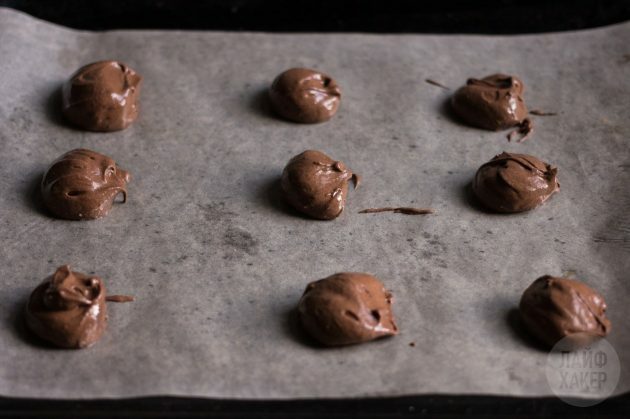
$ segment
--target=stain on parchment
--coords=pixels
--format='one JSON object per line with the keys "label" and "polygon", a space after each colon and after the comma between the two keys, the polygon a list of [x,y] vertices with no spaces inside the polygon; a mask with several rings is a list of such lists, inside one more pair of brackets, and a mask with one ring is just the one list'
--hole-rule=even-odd
{"label": "stain on parchment", "polygon": [[223,244],[237,251],[252,255],[257,253],[258,241],[247,231],[241,228],[235,227],[229,227],[223,237]]}
{"label": "stain on parchment", "polygon": [[439,267],[445,269],[449,267],[444,257],[447,251],[447,246],[440,240],[439,236],[430,234],[425,232],[422,237],[426,240],[425,245],[421,252],[421,256],[425,259],[431,259],[433,264]]}
{"label": "stain on parchment", "polygon": [[31,112],[29,109],[19,106],[14,108],[8,120],[10,126],[16,136],[22,134],[26,133],[32,129],[33,123]]}
{"label": "stain on parchment", "polygon": [[227,218],[232,218],[238,215],[235,212],[227,210],[224,202],[216,202],[218,203],[202,204],[198,205],[199,209],[201,210],[206,221],[211,222],[216,222],[223,221]]}

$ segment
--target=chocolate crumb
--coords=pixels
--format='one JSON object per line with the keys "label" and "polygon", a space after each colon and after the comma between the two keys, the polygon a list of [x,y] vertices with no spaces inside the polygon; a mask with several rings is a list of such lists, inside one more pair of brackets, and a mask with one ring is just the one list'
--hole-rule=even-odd
{"label": "chocolate crumb", "polygon": [[533,132],[533,125],[532,121],[528,118],[526,118],[518,125],[516,129],[507,134],[507,138],[510,143],[515,135],[521,135],[521,137],[515,142],[519,143],[523,142],[529,138]]}
{"label": "chocolate crumb", "polygon": [[539,116],[555,116],[558,114],[555,112],[546,112],[541,110],[533,109],[535,110],[531,110],[528,112],[532,115]]}
{"label": "chocolate crumb", "polygon": [[133,296],[121,295],[113,295],[111,296],[106,296],[106,301],[119,303],[132,302],[136,300]]}
{"label": "chocolate crumb", "polygon": [[450,88],[442,84],[431,79],[425,79],[425,82],[432,85],[439,87],[446,90],[450,90]]}
{"label": "chocolate crumb", "polygon": [[391,212],[404,214],[409,215],[416,215],[433,214],[436,212],[432,209],[428,208],[400,207],[384,207],[382,208],[370,208],[359,211],[362,214],[366,213],[370,213]]}

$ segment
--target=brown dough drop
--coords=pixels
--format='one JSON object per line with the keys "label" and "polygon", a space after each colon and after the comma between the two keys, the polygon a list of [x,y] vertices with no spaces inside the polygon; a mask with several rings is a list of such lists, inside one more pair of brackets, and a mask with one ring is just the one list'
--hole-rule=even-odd
{"label": "brown dough drop", "polygon": [[512,213],[530,210],[542,204],[553,194],[559,190],[559,184],[557,178],[557,169],[533,156],[521,154],[514,154],[503,152],[479,168],[474,178],[472,186],[475,194],[482,204],[490,210],[503,213]]}
{"label": "brown dough drop", "polygon": [[142,77],[125,64],[115,61],[102,61],[89,64],[77,70],[65,84],[62,89],[62,111],[66,118],[75,126],[92,131],[118,131],[126,128],[137,118],[139,109],[139,96]]}
{"label": "brown dough drop", "polygon": [[314,70],[302,68],[292,68],[282,73],[273,81],[269,93],[272,106],[276,113],[288,120],[301,123],[317,123],[329,120],[337,111],[340,103],[341,91],[334,79],[327,75]]}
{"label": "brown dough drop", "polygon": [[577,347],[588,343],[588,338],[592,339],[605,336],[611,331],[611,322],[606,316],[606,304],[602,296],[582,282],[566,278],[558,278],[547,275],[537,279],[523,293],[520,303],[520,312],[524,323],[531,333],[541,341],[551,347],[566,336],[575,336]]}
{"label": "brown dough drop", "polygon": [[117,166],[115,162],[109,157],[87,149],[75,149],[63,155],[53,162],[45,174],[41,184],[41,191],[44,204],[52,214],[59,218],[72,220],[95,219],[105,216],[111,208],[116,197],[121,194],[125,203],[127,194],[126,185],[130,180],[130,174]]}
{"label": "brown dough drop", "polygon": [[102,335],[107,325],[107,308],[105,302],[106,291],[102,280],[96,276],[90,276],[70,270],[70,266],[66,265],[58,268],[53,275],[49,277],[32,292],[26,308],[26,321],[29,328],[37,335],[43,339],[61,348],[71,348],[78,349],[87,347],[95,343]]}
{"label": "brown dough drop", "polygon": [[469,79],[466,85],[458,89],[452,97],[451,102],[454,111],[461,119],[469,125],[489,130],[502,130],[522,124],[527,117],[528,111],[523,98],[524,85],[518,77],[500,74],[495,74],[481,79]]}
{"label": "brown dough drop", "polygon": [[340,161],[335,161],[320,151],[308,150],[291,159],[282,172],[281,185],[286,199],[295,209],[316,219],[330,220],[339,216],[344,209],[348,188],[348,181],[353,180],[356,189],[359,182],[359,176],[355,174]]}
{"label": "brown dough drop", "polygon": [[391,308],[392,296],[378,279],[366,273],[358,273],[346,272],[335,274],[326,278],[310,283],[307,287],[298,305],[298,311],[301,324],[310,335],[324,345],[333,346],[361,343],[388,336],[396,335],[398,331]]}

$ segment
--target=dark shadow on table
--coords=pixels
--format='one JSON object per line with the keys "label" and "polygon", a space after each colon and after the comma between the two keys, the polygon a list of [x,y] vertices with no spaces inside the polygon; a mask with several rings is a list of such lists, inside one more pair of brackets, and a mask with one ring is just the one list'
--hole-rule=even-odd
{"label": "dark shadow on table", "polygon": [[255,114],[262,117],[275,120],[282,120],[275,113],[272,108],[268,92],[268,87],[266,86],[257,89],[249,98],[248,108]]}
{"label": "dark shadow on table", "polygon": [[47,217],[51,217],[44,204],[41,194],[41,184],[44,172],[33,172],[33,174],[26,183],[25,189],[22,192],[22,199],[25,207],[34,212]]}
{"label": "dark shadow on table", "polygon": [[514,307],[505,314],[505,319],[515,339],[519,340],[524,345],[535,350],[548,353],[550,349],[537,339],[527,330],[525,325],[522,320],[519,309]]}
{"label": "dark shadow on table", "polygon": [[324,350],[327,348],[307,334],[303,327],[300,325],[299,313],[296,306],[285,311],[283,325],[286,333],[288,337],[301,344],[309,347]]}
{"label": "dark shadow on table", "polygon": [[[29,346],[36,347],[40,349],[55,350],[60,350],[51,344],[45,341],[37,336],[29,330],[26,321],[25,311],[29,296],[30,291],[28,289],[24,289],[21,298],[16,299],[8,308],[9,315],[5,318],[7,323],[5,326],[14,336]],[[10,290],[10,294],[13,298],[15,294],[15,290]],[[39,284],[33,284],[33,290],[37,285]],[[0,418],[2,416],[0,410]]]}
{"label": "dark shadow on table", "polygon": [[53,87],[45,98],[44,108],[46,116],[52,123],[63,126],[67,127],[71,127],[67,122],[64,117],[62,111],[62,82]]}
{"label": "dark shadow on table", "polygon": [[296,210],[286,202],[281,185],[281,175],[269,177],[258,183],[259,190],[257,196],[258,201],[265,206],[277,212],[283,213],[287,215],[317,222],[320,221],[309,217]]}
{"label": "dark shadow on table", "polygon": [[451,95],[448,95],[441,103],[438,110],[440,115],[444,117],[444,119],[448,121],[457,125],[481,131],[479,128],[473,127],[464,123],[457,115],[453,109],[451,102]]}
{"label": "dark shadow on table", "polygon": [[472,183],[472,179],[461,186],[460,196],[465,205],[475,210],[476,211],[490,215],[501,215],[505,216],[505,214],[498,214],[487,209],[479,200],[476,196],[473,190]]}

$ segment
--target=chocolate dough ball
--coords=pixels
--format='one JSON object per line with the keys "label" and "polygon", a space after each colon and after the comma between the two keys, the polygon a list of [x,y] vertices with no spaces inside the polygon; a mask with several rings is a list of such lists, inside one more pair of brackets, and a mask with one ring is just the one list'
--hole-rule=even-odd
{"label": "chocolate dough ball", "polygon": [[74,73],[64,85],[62,91],[63,113],[70,122],[78,127],[92,131],[115,131],[125,129],[138,117],[138,101],[142,77],[129,67],[122,63],[115,61],[102,61],[86,65]]}
{"label": "chocolate dough ball", "polygon": [[452,97],[451,102],[454,111],[463,121],[470,125],[489,130],[501,130],[520,125],[527,117],[528,111],[522,96],[525,87],[519,78],[512,76],[500,74],[494,74],[481,79],[469,79],[466,85],[458,89]]}
{"label": "chocolate dough ball", "polygon": [[37,335],[43,339],[63,348],[85,348],[95,343],[102,335],[107,325],[107,310],[105,297],[106,291],[102,280],[98,277],[71,271],[70,266],[66,265],[58,268],[56,272],[33,291],[27,304],[26,311],[26,321],[29,328]]}
{"label": "chocolate dough ball", "polygon": [[44,204],[52,214],[59,218],[72,220],[95,219],[107,215],[116,197],[121,194],[125,203],[127,194],[126,185],[130,179],[130,174],[117,166],[115,162],[109,157],[87,149],[75,149],[63,155],[53,162],[43,177],[41,189]]}
{"label": "chocolate dough ball", "polygon": [[356,188],[359,182],[359,176],[355,174],[340,161],[335,161],[320,151],[308,150],[291,159],[283,170],[281,184],[286,199],[295,209],[316,219],[330,220],[339,216],[344,209],[348,187],[348,181],[352,180]]}
{"label": "chocolate dough ball", "polygon": [[272,106],[276,113],[288,120],[301,123],[317,123],[327,121],[336,113],[340,103],[341,92],[334,79],[327,75],[313,70],[302,68],[292,68],[282,73],[273,81],[269,93]]}
{"label": "chocolate dough ball", "polygon": [[473,181],[473,191],[482,204],[490,210],[503,213],[512,213],[530,210],[545,202],[550,196],[559,190],[559,184],[557,180],[557,169],[533,156],[503,152],[479,168]]}
{"label": "chocolate dough ball", "polygon": [[565,337],[574,335],[578,344],[586,344],[585,337],[597,338],[605,336],[611,331],[611,322],[606,316],[606,304],[602,296],[582,282],[566,278],[560,278],[546,275],[539,278],[524,291],[520,303],[520,312],[524,323],[531,333],[541,341],[551,347]]}
{"label": "chocolate dough ball", "polygon": [[301,324],[310,335],[324,345],[333,346],[361,343],[388,336],[396,335],[398,331],[391,309],[392,299],[392,294],[386,291],[382,283],[375,277],[365,273],[344,272],[335,274],[326,278],[308,284],[298,306],[298,313]]}

